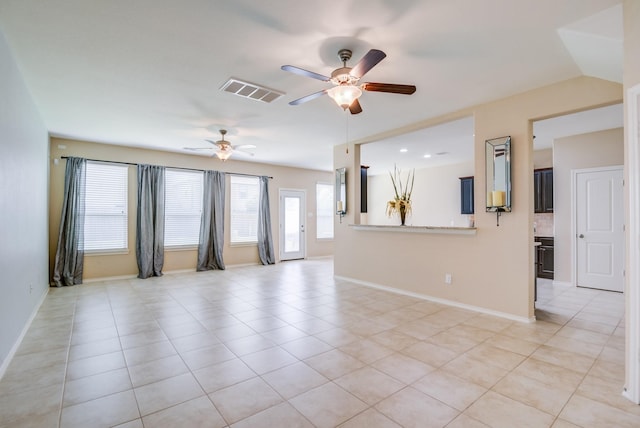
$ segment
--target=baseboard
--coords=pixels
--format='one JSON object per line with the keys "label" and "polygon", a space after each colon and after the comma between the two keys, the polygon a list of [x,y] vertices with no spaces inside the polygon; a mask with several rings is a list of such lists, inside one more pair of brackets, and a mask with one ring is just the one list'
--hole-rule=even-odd
{"label": "baseboard", "polygon": [[46,297],[50,288],[46,288],[43,293],[38,302],[35,306],[28,320],[25,324],[19,336],[12,347],[0,366],[0,380],[2,379],[11,362],[23,340],[30,327]]}
{"label": "baseboard", "polygon": [[361,285],[394,293],[442,304],[458,308],[469,310],[480,313],[499,317],[523,323],[532,323],[536,321],[535,316],[529,318],[516,316],[512,314],[502,312],[449,300],[412,292],[378,284],[342,276],[334,276],[335,279],[343,280],[355,283]]}

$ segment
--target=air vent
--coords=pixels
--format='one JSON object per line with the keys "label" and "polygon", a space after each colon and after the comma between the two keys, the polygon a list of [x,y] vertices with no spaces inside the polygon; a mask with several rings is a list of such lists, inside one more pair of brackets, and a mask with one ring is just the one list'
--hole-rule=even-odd
{"label": "air vent", "polygon": [[255,84],[239,80],[231,77],[220,89],[221,91],[232,93],[239,96],[267,103],[271,103],[284,95],[284,93]]}

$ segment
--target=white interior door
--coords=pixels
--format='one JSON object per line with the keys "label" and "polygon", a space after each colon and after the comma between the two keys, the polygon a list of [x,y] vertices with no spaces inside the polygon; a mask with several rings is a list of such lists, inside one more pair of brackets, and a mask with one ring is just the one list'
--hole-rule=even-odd
{"label": "white interior door", "polygon": [[576,180],[576,252],[577,286],[623,292],[624,248],[625,243],[624,232],[623,191],[623,167],[615,167],[580,171],[575,174]]}
{"label": "white interior door", "polygon": [[280,259],[285,260],[302,259],[306,257],[305,216],[306,208],[305,192],[300,190],[280,190]]}

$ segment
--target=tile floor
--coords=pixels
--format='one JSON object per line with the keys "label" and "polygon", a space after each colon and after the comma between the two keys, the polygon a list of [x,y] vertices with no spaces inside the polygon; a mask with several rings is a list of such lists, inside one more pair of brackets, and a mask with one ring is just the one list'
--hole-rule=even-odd
{"label": "tile floor", "polygon": [[548,281],[540,281],[536,323],[524,324],[334,280],[331,259],[279,263],[270,267],[252,266],[211,272],[176,274],[145,280],[130,279],[51,290],[0,385],[0,427],[234,427],[449,427],[640,427],[640,408],[621,397],[624,369],[623,295],[614,293],[554,286]]}

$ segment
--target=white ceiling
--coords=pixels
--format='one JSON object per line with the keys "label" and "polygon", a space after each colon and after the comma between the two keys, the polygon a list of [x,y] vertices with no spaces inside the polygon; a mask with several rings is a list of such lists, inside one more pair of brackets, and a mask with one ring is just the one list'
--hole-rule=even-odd
{"label": "white ceiling", "polygon": [[[251,161],[331,170],[333,145],[392,131],[429,118],[580,75],[589,75],[616,81],[621,79],[622,14],[620,0],[430,0],[350,0],[314,2],[287,0],[254,1],[191,0],[173,1],[143,0],[0,0],[0,25],[51,134],[57,136],[182,152],[184,147],[206,147],[205,138],[218,139],[217,129],[225,127],[233,144],[256,144]],[[418,92],[410,96],[367,92],[360,98],[364,113],[352,116],[342,111],[326,96],[295,107],[287,102],[326,88],[329,84],[279,70],[281,65],[290,64],[326,75],[341,65],[336,52],[343,47],[353,49],[352,67],[371,47],[383,50],[388,56],[365,76],[364,81],[415,84]],[[459,135],[469,136],[468,119],[432,130],[388,141],[394,147],[439,135],[439,145],[430,149],[456,156]],[[218,90],[231,76],[286,93],[282,98],[268,105]],[[458,129],[458,136],[447,135],[446,130]]]}

